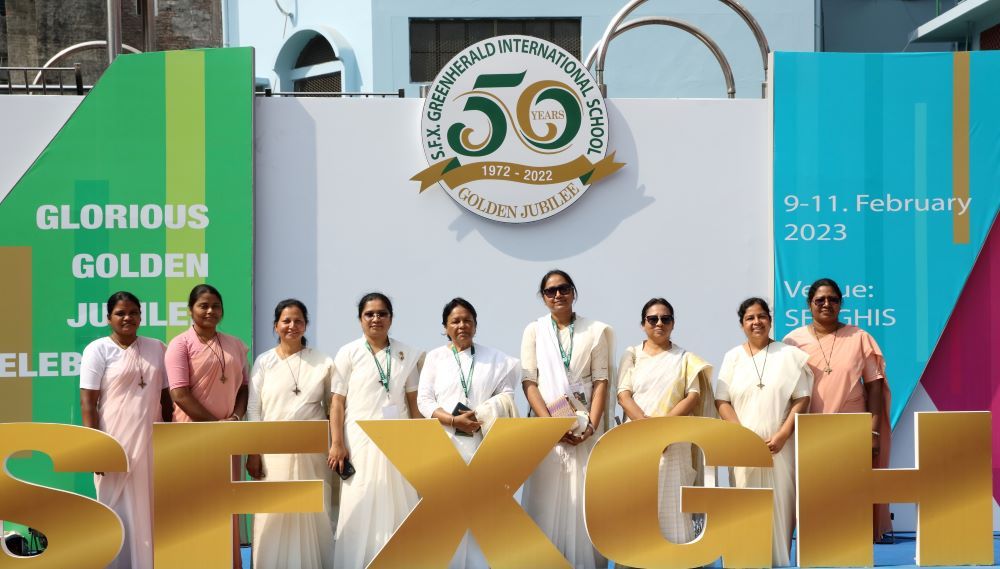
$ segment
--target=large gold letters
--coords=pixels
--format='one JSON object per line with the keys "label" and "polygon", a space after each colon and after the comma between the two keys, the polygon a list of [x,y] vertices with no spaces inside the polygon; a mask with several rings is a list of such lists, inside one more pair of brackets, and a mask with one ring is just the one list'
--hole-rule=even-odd
{"label": "large gold letters", "polygon": [[797,417],[796,436],[798,440],[798,561],[800,566],[873,566],[872,531],[872,505],[878,503],[899,503],[914,502],[918,503],[917,560],[918,565],[993,564],[992,516],[991,418],[988,412],[962,413],[916,413],[916,469],[871,469],[871,419],[869,414],[801,415]]}
{"label": "large gold letters", "polygon": [[269,454],[327,452],[327,423],[322,421],[293,421],[289,422],[240,422],[155,424],[153,429],[155,498],[154,531],[154,561],[157,569],[189,569],[195,566],[206,569],[221,569],[232,567],[233,515],[241,513],[274,512],[314,512],[323,510],[323,486],[321,481],[260,482],[232,482],[231,456],[254,453]]}
{"label": "large gold letters", "polygon": [[122,448],[113,438],[102,432],[78,426],[38,423],[0,424],[0,513],[0,519],[27,525],[45,534],[49,545],[43,554],[37,557],[17,558],[0,549],[0,568],[20,567],[36,569],[103,568],[115,558],[123,542],[123,527],[115,513],[102,504],[80,495],[27,483],[11,477],[6,467],[7,458],[18,451],[33,450],[46,453],[52,460],[56,472],[122,472],[127,470],[127,458]]}
{"label": "large gold letters", "polygon": [[710,563],[722,555],[725,567],[768,567],[771,561],[772,492],[768,489],[698,488],[686,487],[681,490],[683,512],[707,512],[705,534],[690,544],[674,544],[663,538],[658,521],[658,473],[660,457],[669,444],[691,441],[703,450],[707,466],[771,466],[772,462],[767,446],[754,432],[735,424],[713,419],[693,417],[661,417],[627,423],[606,433],[595,446],[588,465],[585,502],[587,527],[594,545],[604,555],[626,565],[651,568],[696,567]]}
{"label": "large gold letters", "polygon": [[371,569],[413,567],[447,567],[466,530],[470,528],[491,567],[519,569],[527,567],[570,567],[566,560],[512,496],[572,424],[573,419],[498,419],[468,465],[465,462],[436,420],[412,421],[362,421],[358,423],[421,495],[421,501],[369,565]]}
{"label": "large gold letters", "polygon": [[[870,420],[867,414],[801,415],[797,418],[799,561],[800,566],[871,566],[872,503],[918,503],[917,561],[919,565],[992,564],[992,502],[991,417],[988,412],[916,414],[917,469],[872,470]],[[770,563],[772,499],[770,489],[682,488],[682,511],[708,513],[705,533],[692,544],[672,544],[659,531],[657,504],[659,456],[673,442],[691,442],[703,449],[708,466],[768,466],[772,462],[762,441],[754,433],[730,423],[704,418],[670,417],[628,423],[602,436],[589,462],[585,491],[586,518],[592,541],[601,552],[618,562],[641,567],[688,567],[708,563],[721,555],[726,566],[764,567]],[[361,425],[423,497],[372,563],[372,567],[446,566],[466,529],[470,529],[493,567],[568,567],[568,563],[514,500],[512,496],[568,427],[569,419],[499,419],[469,465],[465,463],[436,421],[366,421]],[[158,569],[231,567],[232,514],[248,512],[310,512],[322,509],[322,484],[317,481],[275,482],[232,482],[229,457],[237,454],[323,452],[327,444],[326,422],[156,424],[154,428],[155,558]],[[0,518],[37,528],[48,537],[48,549],[40,556],[20,559],[0,551],[0,567],[101,568],[116,556],[122,542],[122,525],[110,509],[85,497],[16,480],[5,468],[0,473]],[[120,446],[104,432],[69,425],[0,423],[0,461],[19,451],[36,450],[51,456],[56,471],[126,471],[127,460]]]}

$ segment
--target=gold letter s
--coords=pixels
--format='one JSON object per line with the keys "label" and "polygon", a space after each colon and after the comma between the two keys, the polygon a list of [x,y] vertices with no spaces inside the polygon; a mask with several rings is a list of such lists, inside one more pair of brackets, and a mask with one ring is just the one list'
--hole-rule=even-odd
{"label": "gold letter s", "polygon": [[115,513],[99,502],[76,494],[23,482],[10,476],[5,463],[17,451],[34,450],[50,455],[56,472],[123,472],[127,470],[127,458],[123,449],[112,437],[100,431],[72,425],[36,423],[0,424],[0,459],[4,467],[0,470],[0,519],[21,523],[37,529],[46,535],[49,545],[41,556],[26,558],[16,558],[0,550],[0,567],[30,567],[34,569],[63,569],[70,567],[99,569],[105,567],[115,558],[123,543],[123,526]]}

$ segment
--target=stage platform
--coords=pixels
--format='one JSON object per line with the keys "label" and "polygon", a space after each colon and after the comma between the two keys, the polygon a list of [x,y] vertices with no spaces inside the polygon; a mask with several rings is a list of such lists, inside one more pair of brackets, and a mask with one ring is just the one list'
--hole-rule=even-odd
{"label": "stage platform", "polygon": [[[917,567],[915,560],[916,537],[914,532],[897,532],[896,537],[896,542],[891,544],[876,544],[874,554],[876,567]],[[1000,566],[1000,534],[994,533],[994,567]],[[250,547],[243,547],[242,552],[244,569],[250,569]],[[720,561],[708,567],[722,567]],[[792,559],[795,555],[795,546],[793,541]],[[608,565],[613,568],[613,563]]]}

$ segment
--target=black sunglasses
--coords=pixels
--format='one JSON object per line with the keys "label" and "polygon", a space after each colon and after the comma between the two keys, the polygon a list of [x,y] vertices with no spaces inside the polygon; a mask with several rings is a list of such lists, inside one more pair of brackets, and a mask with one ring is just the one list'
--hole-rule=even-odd
{"label": "black sunglasses", "polygon": [[656,326],[660,321],[666,326],[672,324],[674,321],[674,317],[671,315],[649,315],[644,318],[645,322],[652,326]]}
{"label": "black sunglasses", "polygon": [[567,296],[574,291],[573,287],[568,284],[564,284],[556,286],[549,287],[542,290],[542,294],[548,298],[555,298],[557,293],[562,295]]}
{"label": "black sunglasses", "polygon": [[835,305],[839,305],[841,302],[841,298],[836,296],[827,296],[825,297],[815,297],[812,301],[814,305],[819,306],[826,304]]}

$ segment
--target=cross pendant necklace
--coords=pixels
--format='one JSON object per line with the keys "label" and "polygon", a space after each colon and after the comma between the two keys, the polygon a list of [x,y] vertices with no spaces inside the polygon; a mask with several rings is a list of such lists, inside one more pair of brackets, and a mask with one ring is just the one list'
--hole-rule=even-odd
{"label": "cross pendant necklace", "polygon": [[[753,363],[755,371],[758,377],[758,382],[757,386],[761,391],[764,387],[763,380],[764,372],[766,368],[766,364],[769,351],[768,349],[771,342],[769,340],[767,346],[766,344],[763,350],[765,355],[763,363],[760,369],[757,368],[752,350],[752,346],[748,340],[747,344],[751,357],[751,362]],[[757,352],[759,355],[760,351]]]}
{"label": "cross pendant necklace", "polygon": [[301,392],[299,385],[299,380],[302,362],[301,353],[299,356],[296,372],[293,373],[292,368],[288,360],[293,354],[283,354],[279,347],[278,353],[285,356],[283,359],[293,380],[294,386],[292,391],[294,395],[298,396]]}
{"label": "cross pendant necklace", "polygon": [[833,371],[830,364],[835,346],[837,335],[839,328],[835,329],[833,333],[833,339],[829,356],[828,358],[826,352],[825,352],[820,339],[817,333],[814,324],[811,328],[814,336],[815,337],[826,367],[822,370],[827,374],[829,374]]}

